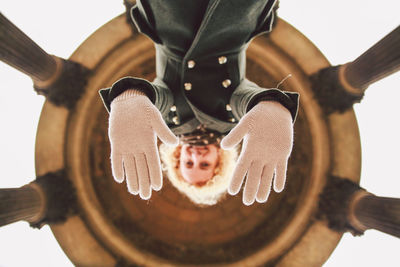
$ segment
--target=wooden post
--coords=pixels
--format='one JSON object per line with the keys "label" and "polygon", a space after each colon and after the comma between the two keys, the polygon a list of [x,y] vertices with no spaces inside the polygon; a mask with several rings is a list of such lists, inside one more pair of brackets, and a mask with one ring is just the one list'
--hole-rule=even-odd
{"label": "wooden post", "polygon": [[48,54],[4,16],[0,12],[0,60],[28,75],[33,80],[35,89],[37,93],[46,96],[49,101],[58,106],[63,106],[72,109],[82,94],[88,78],[91,72],[85,67],[75,62],[54,56]]}
{"label": "wooden post", "polygon": [[28,221],[32,227],[40,228],[47,223],[57,223],[64,222],[70,216],[77,213],[77,202],[75,188],[69,179],[66,170],[62,169],[55,172],[50,172],[42,176],[37,177],[35,181],[29,184],[19,188],[12,188],[0,189],[0,226],[6,225],[21,220]]}
{"label": "wooden post", "polygon": [[310,77],[314,93],[321,106],[327,114],[334,112],[343,112],[351,108],[354,103],[360,102],[367,87],[371,84],[399,70],[400,70],[400,26],[399,26],[360,56],[352,62],[342,65],[329,67],[321,70]]}
{"label": "wooden post", "polygon": [[0,226],[6,225],[17,221],[24,220],[33,223],[40,221],[44,215],[46,209],[46,205],[44,196],[43,192],[39,186],[33,183],[19,188],[14,188],[0,189]]}
{"label": "wooden post", "polygon": [[6,63],[31,77],[35,81],[42,82],[52,80],[54,80],[56,74],[60,72],[61,66],[54,57],[48,54],[19,29],[2,14],[0,12],[0,59]]}
{"label": "wooden post", "polygon": [[400,199],[375,196],[362,188],[357,184],[348,179],[331,175],[328,179],[326,186],[320,196],[319,208],[317,214],[317,219],[326,220],[330,228],[339,232],[349,231],[354,235],[361,235],[366,230],[371,229],[375,229],[400,238]]}
{"label": "wooden post", "polygon": [[375,229],[400,238],[400,199],[395,198],[379,197],[364,191],[355,192],[350,205],[349,214],[349,221],[351,225],[361,231],[364,231],[368,229]]}
{"label": "wooden post", "polygon": [[343,76],[339,76],[343,79],[342,83],[347,84],[353,88],[356,88],[360,90],[364,90],[371,84],[399,70],[400,70],[400,26],[399,26],[352,62],[341,66]]}

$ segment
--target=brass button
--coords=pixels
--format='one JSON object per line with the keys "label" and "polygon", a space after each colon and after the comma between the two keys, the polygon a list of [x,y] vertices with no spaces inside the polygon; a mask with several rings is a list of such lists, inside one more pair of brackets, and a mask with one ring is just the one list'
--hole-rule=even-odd
{"label": "brass button", "polygon": [[219,64],[225,64],[227,61],[227,57],[223,56],[219,57],[218,60]]}
{"label": "brass button", "polygon": [[172,120],[176,126],[177,125],[180,123],[179,120],[178,116],[174,116],[172,119]]}
{"label": "brass button", "polygon": [[192,84],[190,83],[184,83],[184,87],[186,91],[187,90],[188,91],[192,89]]}
{"label": "brass button", "polygon": [[171,105],[170,111],[175,112],[176,111],[176,107],[174,104],[172,107]]}
{"label": "brass button", "polygon": [[223,87],[228,88],[231,84],[231,80],[229,79],[227,79],[222,82]]}
{"label": "brass button", "polygon": [[229,121],[232,122],[232,123],[236,121],[235,118],[230,118]]}
{"label": "brass button", "polygon": [[195,64],[196,64],[195,61],[191,60],[190,59],[187,63],[188,68],[190,69],[194,68]]}
{"label": "brass button", "polygon": [[232,111],[232,109],[230,105],[228,104],[226,104],[226,110],[228,111]]}

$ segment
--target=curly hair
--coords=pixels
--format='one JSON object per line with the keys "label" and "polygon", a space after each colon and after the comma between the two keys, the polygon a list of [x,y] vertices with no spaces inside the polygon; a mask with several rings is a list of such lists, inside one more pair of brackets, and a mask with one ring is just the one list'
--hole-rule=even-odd
{"label": "curly hair", "polygon": [[225,196],[230,183],[236,161],[238,154],[236,149],[227,151],[222,149],[218,149],[219,159],[212,178],[204,184],[200,185],[193,185],[186,182],[181,173],[179,168],[180,164],[180,152],[182,146],[172,147],[162,144],[159,147],[163,168],[171,184],[194,203],[201,206],[214,205]]}

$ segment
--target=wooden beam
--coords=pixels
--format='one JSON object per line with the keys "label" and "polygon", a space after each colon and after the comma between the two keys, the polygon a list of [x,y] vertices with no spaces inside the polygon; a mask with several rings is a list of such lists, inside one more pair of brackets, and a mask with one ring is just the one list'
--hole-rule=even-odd
{"label": "wooden beam", "polygon": [[364,231],[368,229],[374,229],[400,238],[400,199],[384,197],[380,197],[367,193],[362,193],[358,194],[355,194],[349,210],[349,218],[352,225],[360,230]]}
{"label": "wooden beam", "polygon": [[35,184],[29,184],[19,188],[12,188],[0,189],[0,227],[17,221],[24,220],[33,223],[41,220],[44,215],[46,207],[44,195],[39,186]]}
{"label": "wooden beam", "polygon": [[371,84],[386,77],[391,74],[400,70],[400,26],[399,26],[374,45],[352,62],[342,65],[345,83],[347,83],[352,87],[364,90]]}
{"label": "wooden beam", "polygon": [[59,70],[57,70],[61,67],[53,56],[49,55],[24,33],[3,15],[0,12],[0,60],[15,68],[31,77],[34,81],[43,82],[48,80],[52,80]]}

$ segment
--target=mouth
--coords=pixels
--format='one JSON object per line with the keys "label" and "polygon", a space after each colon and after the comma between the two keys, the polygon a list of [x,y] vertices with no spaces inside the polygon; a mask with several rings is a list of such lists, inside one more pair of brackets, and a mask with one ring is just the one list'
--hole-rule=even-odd
{"label": "mouth", "polygon": [[196,152],[200,154],[206,154],[209,150],[210,149],[206,146],[189,146],[188,149],[190,151],[193,153],[194,152]]}
{"label": "mouth", "polygon": [[191,149],[197,150],[201,151],[199,150],[209,150],[207,146],[190,146]]}

